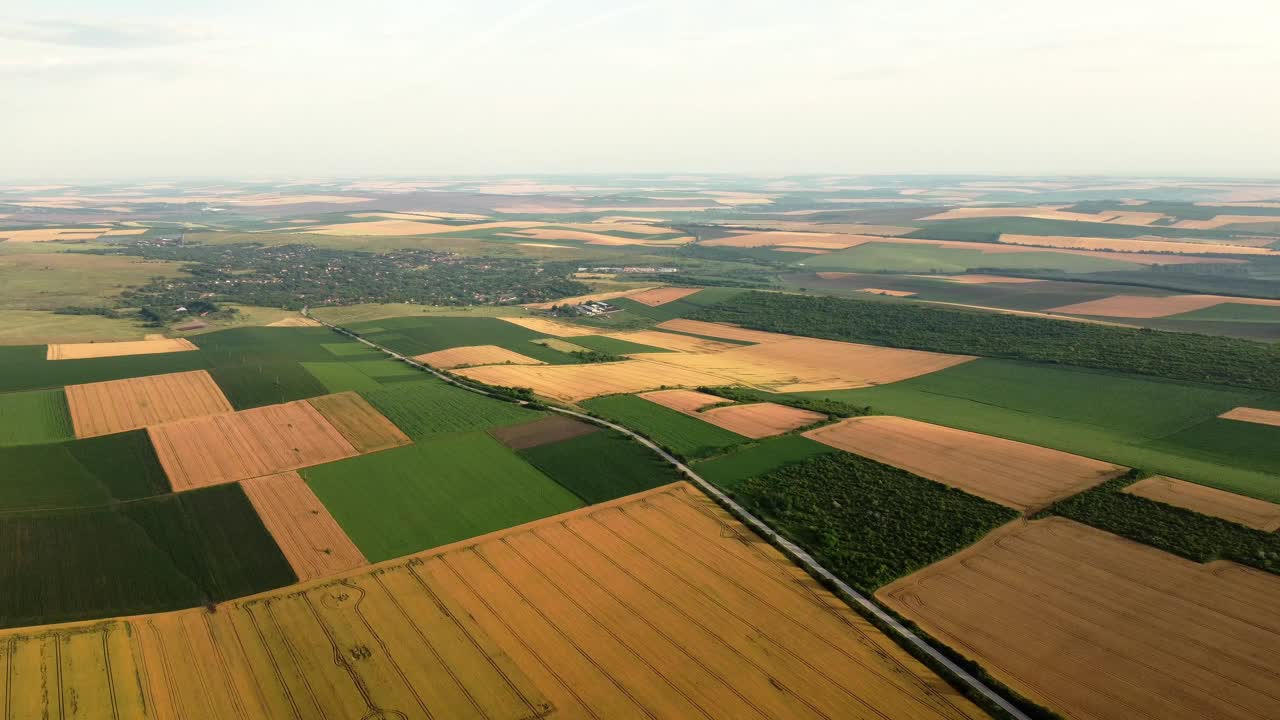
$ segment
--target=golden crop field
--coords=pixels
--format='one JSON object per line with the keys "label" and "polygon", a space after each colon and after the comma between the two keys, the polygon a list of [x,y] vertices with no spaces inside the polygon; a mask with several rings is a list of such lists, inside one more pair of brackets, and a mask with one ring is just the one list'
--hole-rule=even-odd
{"label": "golden crop field", "polygon": [[607,334],[611,337],[653,347],[682,352],[718,352],[735,348],[737,345],[713,340],[675,333],[650,330],[641,330]]}
{"label": "golden crop field", "polygon": [[798,232],[776,231],[754,232],[745,231],[724,237],[703,241],[702,245],[746,248],[783,246],[822,249],[844,249],[870,242],[883,240],[884,238],[866,235],[851,235],[817,232]]}
{"label": "golden crop field", "polygon": [[804,433],[811,439],[891,465],[1004,505],[1025,511],[1043,506],[1118,476],[1125,469],[1111,464],[1043,447],[898,417],[886,416],[868,416],[852,418]]}
{"label": "golden crop field", "polygon": [[[538,317],[501,317],[497,319],[524,327],[535,332],[558,337],[573,337],[603,333],[599,329]],[[609,298],[618,296],[617,294],[605,293]],[[588,299],[609,299],[596,296]],[[586,301],[581,299],[574,299],[580,302]]]}
{"label": "golden crop field", "polygon": [[1201,564],[1061,518],[1051,518],[999,528],[974,546],[881,589],[876,596],[931,635],[986,667],[992,675],[1032,700],[1070,717],[1085,720],[1209,720],[1274,718],[1280,701],[1280,679],[1273,662],[1280,654],[1280,617],[1273,602],[1280,590],[1280,576],[1226,562]]}
{"label": "golden crop field", "polygon": [[757,439],[787,432],[826,419],[827,415],[772,403],[754,403],[728,406],[703,410],[707,406],[727,402],[724,398],[696,391],[680,390],[663,390],[640,394],[640,397],[746,437]]}
{"label": "golden crop field", "polygon": [[863,288],[859,290],[862,292],[881,295],[897,297],[911,297],[916,295],[917,293],[909,291],[905,291],[879,288]]}
{"label": "golden crop field", "polygon": [[174,490],[178,491],[283,472],[357,455],[359,451],[310,402],[303,400],[204,417],[198,417],[147,427],[152,442]]}
{"label": "golden crop field", "polygon": [[1126,487],[1125,492],[1269,532],[1280,530],[1280,504],[1241,495],[1198,484],[1161,476],[1152,476]]}
{"label": "golden crop field", "polygon": [[609,718],[979,718],[983,713],[803,572],[690,486],[680,483],[332,578],[206,608],[97,622],[5,631],[0,636],[8,673],[0,676],[0,694],[12,717],[222,720],[232,718],[455,719]]}
{"label": "golden crop field", "polygon": [[[727,378],[702,372],[673,367],[644,360],[633,359],[621,362],[563,365],[521,366],[508,365],[477,367],[458,370],[457,374],[493,385],[530,388],[538,395],[567,402],[574,402],[606,394],[629,393],[655,389],[666,386],[726,385]],[[656,354],[645,354],[650,358]]]}
{"label": "golden crop field", "polygon": [[1051,312],[1110,317],[1137,318],[1157,318],[1189,312],[1226,303],[1280,307],[1280,300],[1275,300],[1209,295],[1176,295],[1159,297],[1123,295],[1109,297],[1052,308]]}
{"label": "golden crop field", "polygon": [[242,481],[242,488],[299,579],[303,581],[337,574],[364,566],[368,561],[297,472],[291,471]]}
{"label": "golden crop field", "polygon": [[652,307],[660,306],[699,292],[701,288],[664,287],[645,291],[630,296],[629,299]]}
{"label": "golden crop field", "polygon": [[1047,248],[1064,248],[1076,250],[1111,251],[1123,253],[1165,253],[1186,254],[1207,253],[1231,255],[1269,256],[1280,255],[1280,251],[1273,250],[1265,247],[1255,247],[1238,245],[1184,242],[1149,239],[1118,239],[1063,236],[1040,236],[1009,234],[1002,234],[998,241],[1003,244]]}
{"label": "golden crop field", "polygon": [[544,362],[495,345],[483,345],[481,346],[466,346],[437,351],[416,356],[413,359],[434,367],[449,369],[465,366],[508,364],[537,365],[545,364]]}
{"label": "golden crop field", "polygon": [[185,338],[158,338],[135,341],[74,343],[55,343],[47,345],[46,360],[62,360],[110,357],[132,355],[166,353],[199,350],[196,346]]}
{"label": "golden crop field", "polygon": [[698,411],[707,406],[728,402],[725,398],[710,394],[692,390],[660,390],[639,394],[642,398],[680,412],[694,416],[699,417]]}
{"label": "golden crop field", "polygon": [[1218,416],[1221,418],[1254,423],[1280,426],[1280,411],[1245,407],[1237,407]]}
{"label": "golden crop field", "polygon": [[309,399],[308,402],[362,454],[369,453],[409,444],[411,440],[402,431],[373,407],[361,396],[353,390]]}
{"label": "golden crop field", "polygon": [[65,391],[76,437],[82,438],[115,433],[188,418],[231,412],[233,408],[219,387],[206,370],[193,371],[66,386]]}

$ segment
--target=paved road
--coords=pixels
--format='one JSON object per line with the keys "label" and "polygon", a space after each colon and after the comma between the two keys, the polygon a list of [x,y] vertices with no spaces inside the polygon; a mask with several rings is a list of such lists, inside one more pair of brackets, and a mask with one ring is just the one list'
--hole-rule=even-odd
{"label": "paved road", "polygon": [[[905,641],[918,648],[965,683],[1018,720],[1031,719],[984,683],[943,655],[865,596],[848,585],[819,563],[803,549],[774,530],[716,487],[701,477],[681,461],[648,439],[623,426],[605,420],[567,409],[546,405],[548,410],[614,429],[634,439],[652,450],[679,470],[706,494],[712,497],[760,535],[781,548],[811,573],[829,582],[869,613],[874,616]],[[425,371],[446,382],[471,392],[523,405],[528,402],[499,396],[456,379],[433,368],[359,336],[346,329],[313,317],[304,309],[304,315],[336,331],[349,336],[392,357]]]}

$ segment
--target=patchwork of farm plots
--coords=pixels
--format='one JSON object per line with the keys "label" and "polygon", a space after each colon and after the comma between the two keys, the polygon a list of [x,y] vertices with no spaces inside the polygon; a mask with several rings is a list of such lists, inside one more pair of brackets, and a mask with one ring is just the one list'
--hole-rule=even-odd
{"label": "patchwork of farm plots", "polygon": [[706,717],[977,718],[983,713],[775,551],[690,487],[678,484],[643,496],[387,563],[366,571],[204,609],[4,633],[8,672],[0,683],[5,706],[31,717],[67,717],[67,703],[113,709],[122,716],[159,718],[298,717]]}

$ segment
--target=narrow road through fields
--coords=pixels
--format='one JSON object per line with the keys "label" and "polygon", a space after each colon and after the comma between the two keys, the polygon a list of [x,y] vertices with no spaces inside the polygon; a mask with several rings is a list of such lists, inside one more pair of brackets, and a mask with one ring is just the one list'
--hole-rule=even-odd
{"label": "narrow road through fields", "polygon": [[[778,533],[681,461],[648,439],[621,425],[582,413],[553,406],[545,406],[547,410],[570,416],[621,432],[647,447],[675,467],[704,492],[764,538],[777,546],[812,574],[830,583],[906,642],[917,648],[960,680],[1017,720],[1031,720],[1028,716],[987,685],[948,658],[883,610],[877,604],[845,583],[796,544]],[[392,357],[427,372],[444,381],[465,390],[523,406],[529,402],[496,395],[482,388],[472,386],[436,369],[368,340],[349,330],[314,317],[304,308],[302,312],[304,316]]]}

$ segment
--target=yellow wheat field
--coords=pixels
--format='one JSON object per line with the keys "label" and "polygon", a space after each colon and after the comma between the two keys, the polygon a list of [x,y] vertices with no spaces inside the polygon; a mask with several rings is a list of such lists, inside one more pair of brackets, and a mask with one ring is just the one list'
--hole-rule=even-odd
{"label": "yellow wheat field", "polygon": [[1238,407],[1219,415],[1220,418],[1255,423],[1280,426],[1280,411],[1245,407]]}
{"label": "yellow wheat field", "polygon": [[199,350],[196,346],[185,338],[151,338],[140,341],[105,342],[97,343],[56,343],[47,345],[46,360],[64,360],[178,352]]}
{"label": "yellow wheat field", "polygon": [[295,470],[284,473],[245,480],[241,484],[248,498],[298,577],[302,581],[333,575],[369,564],[367,560]]}
{"label": "yellow wheat field", "polygon": [[493,385],[530,388],[538,395],[567,402],[575,402],[605,394],[630,393],[666,387],[691,387],[726,384],[726,378],[702,372],[678,368],[638,359],[620,362],[565,365],[522,366],[491,366],[460,369],[458,374]]}
{"label": "yellow wheat field", "polygon": [[602,330],[595,328],[538,317],[499,317],[500,320],[524,327],[535,332],[558,337],[573,337],[598,334],[602,334]]}
{"label": "yellow wheat field", "polygon": [[804,573],[702,495],[682,483],[332,578],[203,609],[0,633],[7,674],[0,674],[0,695],[13,718],[135,718],[151,720],[363,719],[370,720],[589,718],[741,718],[940,719],[984,717],[978,709]]}
{"label": "yellow wheat field", "polygon": [[481,346],[466,346],[437,351],[416,356],[413,359],[431,366],[446,369],[468,366],[507,364],[538,365],[544,362],[495,345],[485,345]]}
{"label": "yellow wheat field", "polygon": [[353,391],[348,391],[312,398],[307,401],[335,428],[350,442],[357,452],[364,454],[409,444],[410,440],[398,427],[381,414],[360,395]]}
{"label": "yellow wheat field", "polygon": [[611,337],[653,347],[680,352],[716,352],[732,349],[740,346],[732,344],[682,334],[649,330],[607,334]]}
{"label": "yellow wheat field", "polygon": [[1138,253],[1213,254],[1263,256],[1280,255],[1280,252],[1264,247],[1254,247],[1237,245],[1182,242],[1148,239],[1119,239],[1061,236],[1044,236],[1001,234],[999,243],[1011,245],[1098,251],[1108,251],[1120,253]]}
{"label": "yellow wheat field", "polygon": [[[591,301],[606,301],[617,298],[626,297],[656,289],[652,286],[643,286],[624,290],[594,293],[566,298],[554,301],[528,304],[524,307],[535,309],[548,309],[554,306],[576,305]],[[513,322],[520,318],[502,318]],[[530,325],[525,325],[531,329],[537,329]],[[541,318],[531,318],[537,320],[546,320]]]}
{"label": "yellow wheat field", "polygon": [[1280,504],[1240,495],[1222,490],[1162,476],[1152,476],[1126,487],[1125,492],[1251,527],[1268,532],[1280,531]]}
{"label": "yellow wheat field", "polygon": [[66,386],[65,391],[76,436],[82,438],[115,433],[182,419],[230,412],[233,407],[206,370],[193,371]]}

